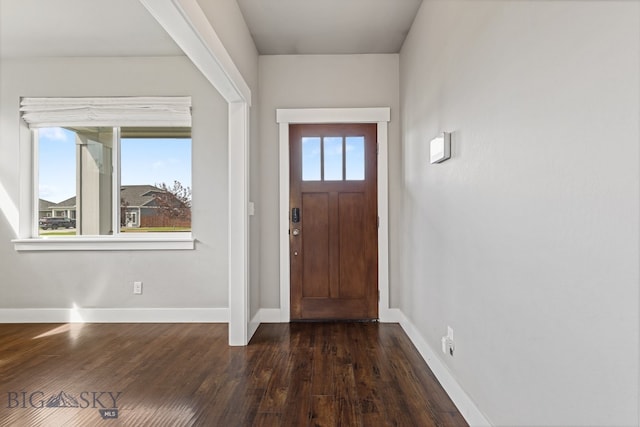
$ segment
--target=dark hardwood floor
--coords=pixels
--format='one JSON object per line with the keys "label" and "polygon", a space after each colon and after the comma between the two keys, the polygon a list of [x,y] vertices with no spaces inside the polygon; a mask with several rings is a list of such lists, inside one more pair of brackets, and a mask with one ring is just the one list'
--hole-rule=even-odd
{"label": "dark hardwood floor", "polygon": [[400,327],[394,324],[358,323],[297,323],[261,325],[248,347],[227,347],[227,325],[210,324],[0,324],[0,426],[259,426],[462,426],[466,423]]}

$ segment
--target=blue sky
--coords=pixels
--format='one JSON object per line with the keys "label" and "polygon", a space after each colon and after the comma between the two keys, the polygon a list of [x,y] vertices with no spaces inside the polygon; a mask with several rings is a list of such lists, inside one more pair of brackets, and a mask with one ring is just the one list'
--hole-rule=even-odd
{"label": "blue sky", "polygon": [[[328,181],[343,179],[342,173],[343,161],[344,160],[346,175],[346,180],[363,180],[365,176],[365,168],[364,137],[360,136],[350,136],[345,138],[343,148],[343,141],[342,137],[302,137],[302,179],[306,181],[313,181],[320,180],[321,176],[322,155],[324,155],[324,179]],[[321,150],[321,143],[325,144],[322,151]]]}
{"label": "blue sky", "polygon": [[[152,185],[163,182],[172,185],[175,180],[179,181],[185,186],[191,187],[191,139],[153,139],[121,139],[121,185],[147,184]],[[74,196],[76,191],[76,170],[75,137],[73,132],[60,128],[44,128],[39,130],[39,197],[46,200],[57,203]]]}

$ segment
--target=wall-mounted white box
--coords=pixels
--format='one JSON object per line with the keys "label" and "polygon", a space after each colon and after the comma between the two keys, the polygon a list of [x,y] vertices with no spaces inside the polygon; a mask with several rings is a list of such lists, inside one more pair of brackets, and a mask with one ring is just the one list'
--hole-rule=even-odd
{"label": "wall-mounted white box", "polygon": [[442,132],[436,137],[430,141],[430,164],[440,163],[450,158],[451,154],[451,133],[447,132]]}

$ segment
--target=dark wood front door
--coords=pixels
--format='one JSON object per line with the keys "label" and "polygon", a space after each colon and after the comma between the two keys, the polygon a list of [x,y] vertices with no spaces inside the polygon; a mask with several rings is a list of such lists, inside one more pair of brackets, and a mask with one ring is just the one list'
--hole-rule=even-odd
{"label": "dark wood front door", "polygon": [[290,124],[290,212],[291,320],[378,319],[377,210],[377,126],[373,124]]}

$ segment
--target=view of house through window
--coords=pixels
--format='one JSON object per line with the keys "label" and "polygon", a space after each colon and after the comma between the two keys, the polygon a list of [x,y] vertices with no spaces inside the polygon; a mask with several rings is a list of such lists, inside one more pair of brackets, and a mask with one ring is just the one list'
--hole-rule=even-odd
{"label": "view of house through window", "polygon": [[[191,230],[191,141],[190,128],[159,127],[155,128],[57,127],[37,129],[38,155],[38,225],[38,236],[109,235],[120,233],[163,232],[182,232]],[[119,150],[120,188],[115,188],[113,171],[118,170],[113,159]]]}

